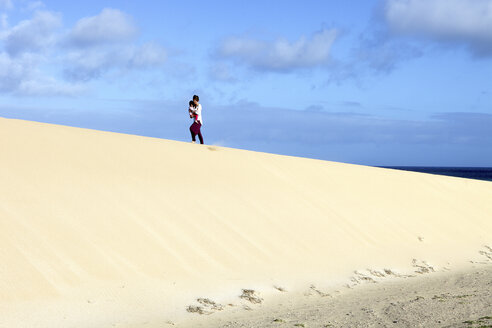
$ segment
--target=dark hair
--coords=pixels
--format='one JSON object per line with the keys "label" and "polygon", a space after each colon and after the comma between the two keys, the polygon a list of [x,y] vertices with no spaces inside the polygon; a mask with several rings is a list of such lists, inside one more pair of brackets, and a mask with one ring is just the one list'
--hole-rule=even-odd
{"label": "dark hair", "polygon": [[193,101],[194,100],[190,100],[189,102],[189,106],[191,106],[195,107],[195,105]]}
{"label": "dark hair", "polygon": [[193,98],[193,100],[199,101],[199,96],[198,95],[194,95]]}

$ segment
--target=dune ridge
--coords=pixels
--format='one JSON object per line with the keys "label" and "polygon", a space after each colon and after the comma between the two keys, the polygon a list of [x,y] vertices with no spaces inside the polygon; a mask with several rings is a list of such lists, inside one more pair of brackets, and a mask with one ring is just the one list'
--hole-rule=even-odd
{"label": "dune ridge", "polygon": [[490,182],[278,155],[49,124],[37,122],[0,118],[0,262],[0,327],[52,327],[54,323],[69,327],[91,327],[122,326],[144,322],[179,322],[180,318],[196,314],[186,310],[202,297],[224,304],[249,301],[240,298],[243,289],[252,290],[263,298],[284,288],[292,290],[314,284],[320,289],[345,285],[349,287],[367,280],[418,274],[464,266],[471,262],[492,261],[492,186]]}

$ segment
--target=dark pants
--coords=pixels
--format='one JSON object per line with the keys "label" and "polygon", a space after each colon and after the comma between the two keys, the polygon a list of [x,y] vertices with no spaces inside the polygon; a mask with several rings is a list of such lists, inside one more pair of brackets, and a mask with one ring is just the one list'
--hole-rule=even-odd
{"label": "dark pants", "polygon": [[201,126],[202,125],[198,122],[195,122],[190,126],[190,130],[193,142],[194,141],[196,141],[196,135],[198,135],[199,139],[201,144],[203,144],[203,138],[200,130]]}

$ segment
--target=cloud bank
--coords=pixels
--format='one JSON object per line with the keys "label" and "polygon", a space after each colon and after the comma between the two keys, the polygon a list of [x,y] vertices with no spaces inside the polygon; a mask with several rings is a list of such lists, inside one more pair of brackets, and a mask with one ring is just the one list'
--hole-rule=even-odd
{"label": "cloud bank", "polygon": [[[105,8],[98,15],[80,18],[71,29],[63,27],[62,14],[46,10],[38,10],[39,4],[33,8],[32,17],[9,27],[7,14],[3,14],[0,35],[0,92],[24,95],[74,95],[84,90],[88,81],[104,77],[107,72],[125,72],[161,68],[167,59],[165,47],[155,42],[138,44],[138,29],[132,17],[117,9]],[[12,4],[4,0],[0,5],[6,7]]]}
{"label": "cloud bank", "polygon": [[95,16],[82,18],[78,21],[70,32],[68,39],[74,46],[81,47],[104,45],[110,43],[115,43],[128,41],[132,41],[137,36],[137,27],[130,16],[118,10],[106,8],[99,14]]}
{"label": "cloud bank", "polygon": [[297,41],[290,41],[284,38],[280,38],[274,41],[267,41],[256,39],[240,37],[231,37],[223,41],[219,46],[216,52],[219,58],[224,59],[231,60],[236,63],[245,65],[250,68],[263,71],[288,72],[298,69],[305,69],[323,66],[329,63],[331,47],[337,36],[337,31],[333,29],[329,30],[325,29],[315,33],[309,38],[302,36]]}
{"label": "cloud bank", "polygon": [[384,16],[391,31],[398,35],[422,38],[441,43],[463,45],[469,48],[475,56],[484,57],[492,57],[492,0],[387,0],[384,9]]}
{"label": "cloud bank", "polygon": [[4,37],[5,49],[9,55],[15,57],[26,52],[36,52],[49,47],[53,46],[56,41],[56,33],[62,25],[61,15],[60,14],[47,11],[39,11],[35,13],[33,18],[29,20],[24,20],[5,32]]}
{"label": "cloud bank", "polygon": [[460,49],[464,48],[471,53],[474,57],[483,59],[492,58],[492,0],[381,0],[379,4],[375,9],[369,26],[359,36],[352,47],[349,57],[338,61],[331,69],[329,82],[339,83],[343,81],[352,79],[358,81],[366,75],[373,76],[391,73],[407,61],[424,56],[429,50],[432,45],[445,45],[447,49]]}
{"label": "cloud bank", "polygon": [[[477,113],[450,112],[434,114],[428,119],[415,120],[386,118],[360,112],[328,112],[318,108],[310,108],[305,111],[277,108],[265,107],[253,102],[242,101],[224,108],[209,109],[208,113],[210,130],[217,131],[231,141],[247,140],[257,142],[265,140],[288,143],[319,143],[324,145],[364,143],[385,144],[405,144],[424,145],[428,144],[455,145],[481,145],[485,147],[492,147],[492,114]],[[234,121],[242,122],[240,130]],[[228,115],[232,108],[234,108],[234,115]]]}
{"label": "cloud bank", "polygon": [[137,28],[131,17],[116,9],[104,9],[101,13],[95,16],[80,19],[69,33],[65,41],[66,51],[64,75],[71,81],[86,81],[98,78],[110,70],[123,70],[146,69],[160,66],[165,62],[167,57],[166,50],[157,43],[146,43],[142,45],[137,45]]}

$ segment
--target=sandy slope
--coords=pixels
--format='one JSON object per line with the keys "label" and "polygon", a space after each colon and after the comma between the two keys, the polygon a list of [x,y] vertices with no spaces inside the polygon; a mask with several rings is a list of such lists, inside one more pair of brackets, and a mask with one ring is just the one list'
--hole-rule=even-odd
{"label": "sandy slope", "polygon": [[246,287],[265,298],[278,291],[274,286],[294,290],[313,284],[322,289],[401,275],[458,268],[483,259],[492,243],[492,183],[487,182],[230,149],[18,120],[0,118],[0,327],[101,327],[183,320],[196,314],[186,312],[188,304],[216,311],[195,301],[199,296],[224,304],[246,302],[238,297]]}
{"label": "sandy slope", "polygon": [[339,293],[321,294],[307,290],[301,293],[285,292],[249,311],[236,307],[211,316],[196,316],[176,326],[183,328],[237,328],[241,327],[282,328],[294,327],[321,328],[415,327],[430,328],[436,327],[445,328],[492,328],[492,261],[486,265],[476,264],[464,269],[421,275],[407,279],[395,279],[377,284],[366,283],[355,288],[343,290]]}

